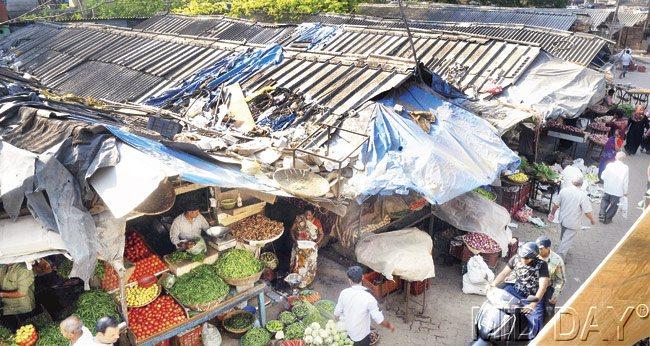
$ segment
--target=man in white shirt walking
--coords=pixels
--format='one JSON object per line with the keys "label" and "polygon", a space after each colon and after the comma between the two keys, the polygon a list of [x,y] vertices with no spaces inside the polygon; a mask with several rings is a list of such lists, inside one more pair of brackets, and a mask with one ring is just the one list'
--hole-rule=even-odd
{"label": "man in white shirt walking", "polygon": [[355,346],[370,346],[370,329],[371,319],[376,323],[394,332],[395,328],[390,322],[385,320],[383,314],[379,309],[377,301],[367,289],[361,285],[363,270],[360,266],[351,266],[346,273],[351,287],[345,289],[340,293],[334,313],[334,317],[343,319],[349,338],[353,341]]}
{"label": "man in white shirt walking", "polygon": [[605,224],[610,224],[618,209],[618,205],[621,197],[626,196],[628,192],[629,172],[628,166],[621,161],[626,155],[622,152],[618,152],[616,155],[616,160],[608,164],[602,174],[602,178],[604,186],[604,194],[602,198],[600,207],[599,220]]}
{"label": "man in white shirt walking", "polygon": [[562,163],[562,167],[563,169],[561,173],[561,188],[573,185],[573,179],[577,177],[582,176],[582,173],[579,168],[573,166],[573,162],[570,160],[564,160]]}
{"label": "man in white shirt walking", "polygon": [[624,78],[629,67],[633,60],[631,53],[631,50],[628,48],[621,53],[620,59],[622,67],[622,70],[619,76],[619,78]]}
{"label": "man in white shirt walking", "polygon": [[552,221],[555,213],[559,207],[559,221],[561,225],[561,235],[560,244],[556,252],[565,260],[566,255],[571,247],[577,232],[581,230],[583,213],[589,219],[592,225],[596,223],[593,216],[591,202],[584,191],[581,188],[584,179],[580,176],[573,178],[573,184],[562,189],[552,207],[549,216],[549,220]]}

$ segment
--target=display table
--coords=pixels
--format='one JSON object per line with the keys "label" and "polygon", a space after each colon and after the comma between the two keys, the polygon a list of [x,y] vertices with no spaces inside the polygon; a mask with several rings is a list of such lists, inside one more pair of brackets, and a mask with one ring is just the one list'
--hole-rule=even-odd
{"label": "display table", "polygon": [[190,318],[183,323],[172,328],[154,335],[146,339],[138,341],[135,345],[141,345],[152,346],[171,338],[177,335],[190,330],[228,311],[242,302],[247,301],[252,298],[257,297],[258,301],[258,316],[261,326],[266,325],[265,293],[269,288],[262,282],[244,291],[238,293],[208,311],[202,312]]}
{"label": "display table", "polygon": [[[561,182],[557,182],[541,181],[537,179],[533,178],[533,187],[528,205],[532,208],[540,212],[546,213],[550,212],[552,204],[552,199],[555,194],[559,193],[560,189]],[[549,202],[547,210],[541,209],[542,205],[537,205],[533,202],[537,200],[538,193],[544,195],[545,191],[540,188],[540,185],[547,185],[546,193],[549,193]]]}
{"label": "display table", "polygon": [[572,142],[573,142],[573,152],[572,156],[574,156],[577,148],[577,144],[584,143],[587,141],[587,134],[583,133],[582,135],[570,134],[553,130],[554,129],[549,129],[547,134],[549,137],[553,137],[557,139],[555,147],[556,149],[560,139],[566,140]]}

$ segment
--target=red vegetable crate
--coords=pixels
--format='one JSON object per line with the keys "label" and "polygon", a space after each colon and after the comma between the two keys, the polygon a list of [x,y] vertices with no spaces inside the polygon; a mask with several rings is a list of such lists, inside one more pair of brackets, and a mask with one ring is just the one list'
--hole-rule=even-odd
{"label": "red vegetable crate", "polygon": [[185,332],[184,332],[172,338],[171,346],[201,346],[203,345],[201,336],[202,332],[202,324],[190,330]]}
{"label": "red vegetable crate", "polygon": [[394,281],[388,280],[387,279],[379,285],[376,285],[372,283],[374,279],[378,278],[382,274],[372,271],[374,272],[367,273],[362,276],[362,285],[370,290],[373,295],[378,299],[382,298],[390,293],[394,292],[401,287],[402,281],[399,277],[394,276]]}
{"label": "red vegetable crate", "polygon": [[428,290],[431,284],[431,279],[424,279],[426,280],[418,281],[414,281],[410,283],[410,294],[413,295],[419,295],[423,293],[424,293],[425,288]]}

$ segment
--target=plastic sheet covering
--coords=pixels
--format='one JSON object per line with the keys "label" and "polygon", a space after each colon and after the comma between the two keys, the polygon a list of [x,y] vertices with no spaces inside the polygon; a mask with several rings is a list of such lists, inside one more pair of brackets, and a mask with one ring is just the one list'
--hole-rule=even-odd
{"label": "plastic sheet covering", "polygon": [[426,233],[416,228],[408,228],[402,230],[379,234],[371,234],[365,237],[358,242],[355,250],[357,261],[384,275],[387,279],[392,280],[394,275],[410,281],[421,281],[435,276],[435,269],[432,254],[433,243],[431,237]]}
{"label": "plastic sheet covering", "polygon": [[8,219],[0,220],[0,263],[4,263],[25,262],[46,256],[55,253],[66,253],[66,247],[60,235],[56,232],[47,229],[31,216],[23,216],[14,221]]}
{"label": "plastic sheet covering", "polygon": [[552,57],[547,54],[540,54],[533,66],[512,86],[506,89],[501,98],[509,103],[526,105],[537,111],[547,119],[560,117],[573,118],[578,117],[587,107],[600,101],[605,96],[606,88],[605,74],[592,69]]}
{"label": "plastic sheet covering", "polygon": [[0,143],[0,191],[3,207],[9,216],[15,221],[18,216],[26,193],[33,191],[34,183],[33,179],[36,156],[28,151],[20,149],[4,141]]}
{"label": "plastic sheet covering", "polygon": [[111,125],[107,125],[108,129],[120,139],[140,151],[147,154],[156,159],[173,171],[179,172],[179,175],[182,180],[208,186],[218,186],[228,188],[246,188],[252,190],[283,196],[290,196],[278,188],[276,182],[263,175],[252,176],[241,172],[240,169],[233,166],[214,164],[186,153],[167,147],[160,143],[125,131],[117,127]]}
{"label": "plastic sheet covering", "polygon": [[509,214],[505,208],[474,193],[466,193],[444,204],[432,206],[432,213],[452,226],[460,230],[470,232],[476,232],[485,234],[497,242],[502,251],[502,256],[507,255],[508,244],[512,237],[511,231],[506,228],[511,219]]}
{"label": "plastic sheet covering", "polygon": [[[519,157],[506,146],[493,128],[484,120],[477,117],[465,110],[441,99],[433,93],[416,86],[401,89],[376,103],[368,103],[359,113],[370,112],[369,142],[363,147],[361,157],[366,166],[366,170],[357,174],[349,180],[346,191],[362,200],[367,196],[377,194],[406,194],[410,190],[416,191],[433,204],[441,204],[477,187],[490,184],[506,169],[515,169],[519,164]],[[398,114],[393,107],[396,103],[410,110],[432,111],[437,118],[436,123],[432,124],[429,133],[425,133],[406,113]],[[367,116],[360,113],[360,119]]]}
{"label": "plastic sheet covering", "polygon": [[302,23],[294,30],[293,35],[299,37],[294,41],[299,42],[309,42],[308,49],[323,46],[341,32],[340,27],[336,26],[325,26],[321,23]]}
{"label": "plastic sheet covering", "polygon": [[268,47],[255,50],[251,50],[226,57],[199,71],[179,86],[165,91],[159,95],[148,99],[144,103],[148,105],[159,107],[174,103],[184,97],[192,94],[202,86],[209,90],[214,90],[223,84],[228,85],[243,81],[259,70],[271,64],[277,64],[281,62],[283,58],[283,48],[279,45],[272,45]]}

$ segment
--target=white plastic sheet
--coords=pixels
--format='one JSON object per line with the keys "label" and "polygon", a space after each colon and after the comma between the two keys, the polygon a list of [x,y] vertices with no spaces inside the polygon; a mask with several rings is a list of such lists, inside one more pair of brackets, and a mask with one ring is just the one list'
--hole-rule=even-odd
{"label": "white plastic sheet", "polygon": [[434,205],[432,210],[433,214],[457,229],[469,232],[479,232],[487,235],[497,242],[502,251],[502,256],[507,255],[508,244],[512,236],[510,229],[506,227],[510,222],[510,216],[506,209],[495,203],[487,200],[474,193],[469,192],[441,205]]}
{"label": "white plastic sheet", "polygon": [[23,216],[14,221],[7,219],[0,220],[0,263],[25,262],[52,254],[68,252],[60,234],[47,229],[31,216]]}
{"label": "white plastic sheet", "polygon": [[357,242],[356,251],[357,261],[384,275],[387,279],[392,280],[394,275],[410,281],[421,281],[435,276],[435,269],[432,254],[433,243],[431,237],[426,233],[416,228],[408,228],[402,230],[379,234],[371,234]]}

